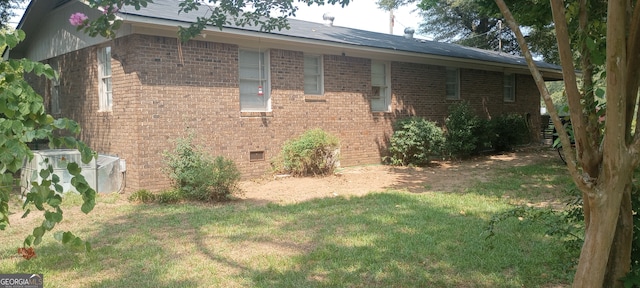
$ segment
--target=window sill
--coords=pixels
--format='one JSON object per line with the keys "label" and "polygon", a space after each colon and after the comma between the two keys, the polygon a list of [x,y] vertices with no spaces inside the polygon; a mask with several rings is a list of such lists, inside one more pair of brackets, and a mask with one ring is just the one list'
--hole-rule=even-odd
{"label": "window sill", "polygon": [[323,95],[305,95],[305,102],[326,102],[326,97]]}
{"label": "window sill", "polygon": [[259,118],[269,117],[273,117],[273,112],[248,112],[242,111],[239,113],[241,113],[240,117],[244,117],[248,118],[252,117]]}
{"label": "window sill", "polygon": [[391,111],[372,111],[370,112],[374,115],[372,116],[383,116],[391,114]]}

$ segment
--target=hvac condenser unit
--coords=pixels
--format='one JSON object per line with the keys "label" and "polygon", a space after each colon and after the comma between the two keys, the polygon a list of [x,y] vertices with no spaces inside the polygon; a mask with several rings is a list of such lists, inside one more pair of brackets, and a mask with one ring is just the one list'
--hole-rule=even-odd
{"label": "hvac condenser unit", "polygon": [[99,193],[105,193],[118,192],[121,188],[124,176],[121,170],[124,166],[118,157],[103,155],[98,155],[98,159],[92,159],[88,164],[82,163],[79,151],[72,149],[55,149],[51,150],[37,150],[33,151],[34,157],[29,161],[25,159],[21,172],[21,186],[23,193],[28,192],[31,188],[34,181],[41,183],[40,171],[51,165],[53,169],[53,174],[58,176],[64,192],[77,192],[71,184],[72,175],[67,170],[67,164],[73,162],[77,163],[82,169],[81,173],[85,178],[89,185]]}

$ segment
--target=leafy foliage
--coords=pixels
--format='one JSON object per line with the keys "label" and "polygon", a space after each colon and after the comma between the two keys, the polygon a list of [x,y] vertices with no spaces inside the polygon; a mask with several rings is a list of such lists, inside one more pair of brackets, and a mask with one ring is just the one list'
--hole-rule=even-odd
{"label": "leafy foliage", "polygon": [[184,193],[182,193],[180,189],[169,189],[171,190],[167,190],[163,191],[155,197],[155,201],[156,201],[161,204],[174,204],[180,202],[184,197]]}
{"label": "leafy foliage", "polygon": [[21,4],[25,2],[24,0],[0,0],[0,26],[4,27],[8,27],[9,21],[12,17],[17,15],[14,12],[15,10],[20,9]]}
{"label": "leafy foliage", "polygon": [[156,201],[156,195],[147,190],[143,189],[133,192],[128,198],[128,200],[132,202],[151,203]]}
{"label": "leafy foliage", "polygon": [[441,153],[443,145],[445,140],[442,129],[435,123],[419,117],[411,117],[399,120],[394,125],[394,133],[390,139],[389,156],[385,158],[391,165],[416,165],[421,166],[429,163],[429,157]]}
{"label": "leafy foliage", "polygon": [[305,132],[297,138],[287,141],[283,146],[279,158],[274,161],[275,170],[290,173],[297,176],[314,175],[327,175],[333,173],[338,163],[340,142],[337,137],[324,131],[324,130],[317,128]]}
{"label": "leafy foliage", "polygon": [[[4,230],[10,223],[8,216],[10,214],[8,202],[14,182],[13,176],[21,167],[24,160],[33,158],[33,154],[27,144],[34,141],[47,139],[52,147],[62,147],[80,150],[82,162],[88,163],[96,154],[83,143],[72,136],[55,136],[66,134],[62,131],[67,131],[74,135],[79,134],[80,128],[76,122],[65,118],[55,119],[44,111],[43,100],[24,79],[25,74],[31,73],[51,79],[57,77],[56,72],[48,65],[26,59],[11,59],[0,61],[1,76],[0,81],[0,147],[0,230]],[[45,219],[24,241],[24,246],[38,245],[47,231],[51,231],[63,218],[61,204],[63,199],[59,176],[53,173],[53,169],[50,164],[46,169],[40,170],[39,175],[42,179],[41,183],[34,182],[30,191],[26,193],[22,207],[25,211],[24,218],[34,209],[42,212]],[[95,206],[95,192],[81,174],[81,169],[77,163],[69,163],[66,168],[72,176],[71,183],[82,196],[83,202],[81,209],[84,213],[89,213]],[[0,46],[14,47],[26,37],[23,31],[18,30],[13,32],[0,31]],[[59,237],[65,244],[70,243],[90,248],[89,244],[74,236]],[[74,235],[69,232],[63,232],[67,235]]]}
{"label": "leafy foliage", "polygon": [[204,152],[201,147],[197,147],[192,144],[193,135],[186,138],[180,138],[176,140],[176,147],[173,151],[163,153],[166,166],[164,169],[165,172],[173,182],[175,187],[187,198],[202,201],[219,201],[228,200],[233,193],[238,192],[237,184],[240,179],[240,173],[233,161],[220,157],[213,158]]}
{"label": "leafy foliage", "polygon": [[[424,21],[419,28],[426,33],[433,35],[435,40],[451,42],[467,46],[496,51],[500,49],[504,52],[517,55],[521,53],[514,35],[502,21],[502,17],[494,1],[485,0],[471,1],[429,0],[421,0],[418,5],[424,17]],[[522,25],[527,26],[528,38],[532,44],[532,50],[541,55],[549,62],[557,63],[557,52],[553,30],[549,13],[549,4],[539,0],[518,0],[516,1],[509,1],[515,12],[522,20]]]}
{"label": "leafy foliage", "polygon": [[514,114],[504,114],[493,118],[490,122],[491,128],[490,130],[496,135],[493,139],[492,147],[498,152],[505,151],[511,151],[517,145],[528,143],[530,140],[530,136],[528,127],[526,121],[522,115],[513,113]]}
{"label": "leafy foliage", "polygon": [[467,157],[477,152],[485,147],[485,143],[490,142],[491,133],[487,133],[488,126],[487,121],[478,117],[472,109],[468,102],[461,102],[457,104],[449,107],[449,115],[445,121],[445,136],[446,140],[445,145],[445,151],[450,155],[456,157]]}

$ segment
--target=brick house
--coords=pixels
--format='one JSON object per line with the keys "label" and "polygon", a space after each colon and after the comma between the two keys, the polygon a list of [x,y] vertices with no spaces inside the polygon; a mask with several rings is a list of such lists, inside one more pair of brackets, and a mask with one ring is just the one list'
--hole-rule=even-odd
{"label": "brick house", "polygon": [[[530,115],[531,127],[540,127],[539,94],[523,59],[509,55],[454,45],[290,19],[291,29],[264,33],[253,27],[209,28],[194,40],[179,45],[176,35],[177,26],[193,21],[198,14],[178,14],[177,1],[156,0],[140,11],[125,7],[118,14],[125,21],[115,40],[88,37],[69,24],[68,19],[73,12],[83,12],[91,17],[101,13],[76,0],[32,1],[19,25],[27,34],[27,39],[8,54],[12,58],[26,57],[51,64],[60,74],[60,80],[31,79],[37,91],[43,95],[50,114],[76,119],[83,128],[81,138],[98,152],[119,156],[127,161],[127,190],[145,189],[156,190],[168,187],[170,181],[161,173],[163,151],[172,149],[174,139],[196,133],[195,141],[213,155],[220,155],[235,161],[245,178],[257,177],[269,172],[271,159],[278,154],[283,143],[309,129],[319,127],[338,136],[341,141],[341,166],[380,163],[394,120],[410,115],[422,116],[442,124],[450,105],[464,100],[469,101],[481,116],[490,117],[508,112]],[[560,67],[539,62],[545,79],[561,79]],[[533,138],[538,138],[537,129],[532,129]]]}

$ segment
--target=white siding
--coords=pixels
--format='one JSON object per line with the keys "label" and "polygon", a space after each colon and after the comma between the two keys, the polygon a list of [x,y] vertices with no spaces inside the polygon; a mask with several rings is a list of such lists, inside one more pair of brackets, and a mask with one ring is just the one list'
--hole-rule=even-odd
{"label": "white siding", "polygon": [[81,3],[73,1],[54,10],[47,15],[39,25],[39,30],[31,32],[27,31],[26,40],[29,44],[26,53],[24,57],[39,61],[84,48],[108,41],[108,39],[100,36],[92,37],[81,31],[77,31],[76,27],[71,25],[68,20],[72,13],[81,12],[87,15],[90,19],[94,19],[98,17],[100,12],[96,11]]}

